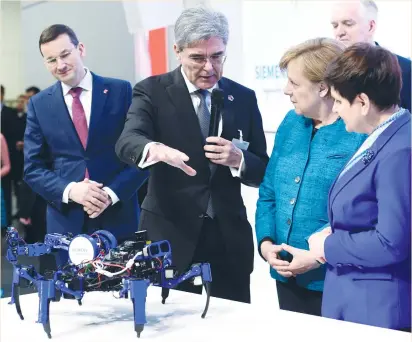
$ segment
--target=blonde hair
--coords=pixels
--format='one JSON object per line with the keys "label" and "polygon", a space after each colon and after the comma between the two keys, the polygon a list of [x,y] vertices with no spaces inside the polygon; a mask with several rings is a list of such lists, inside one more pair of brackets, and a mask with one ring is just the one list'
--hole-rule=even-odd
{"label": "blonde hair", "polygon": [[285,52],[280,61],[279,65],[281,70],[283,71],[287,70],[288,64],[293,60],[300,58],[303,64],[303,73],[306,78],[312,82],[316,83],[324,80],[324,75],[327,67],[330,62],[344,51],[345,47],[342,43],[330,38],[317,38],[315,39],[311,39],[290,48]]}

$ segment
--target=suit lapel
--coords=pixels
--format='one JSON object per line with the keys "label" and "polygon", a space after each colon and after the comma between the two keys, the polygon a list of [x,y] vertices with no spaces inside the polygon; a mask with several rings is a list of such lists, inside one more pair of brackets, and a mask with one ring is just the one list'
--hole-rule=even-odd
{"label": "suit lapel", "polygon": [[179,67],[172,72],[172,76],[173,80],[171,85],[167,86],[166,89],[172,103],[175,108],[176,117],[176,121],[181,125],[188,136],[188,141],[195,141],[203,151],[203,139],[198,118],[194,108],[192,100],[182,75]]}
{"label": "suit lapel", "polygon": [[[230,87],[226,79],[222,78],[219,82],[219,88],[224,91],[224,106],[221,112],[223,127],[221,137],[231,141],[231,137],[238,135],[236,131],[235,123],[235,119],[234,102],[235,100],[230,92]],[[232,101],[228,100],[230,95],[233,100]]]}
{"label": "suit lapel", "polygon": [[387,127],[368,150],[371,151],[370,158],[362,158],[355,164],[344,174],[338,179],[336,179],[330,190],[329,196],[330,208],[334,201],[336,197],[348,183],[369,166],[372,160],[376,157],[379,152],[383,147],[398,130],[404,125],[410,121],[410,114],[411,113],[407,112],[395,121],[388,127]]}
{"label": "suit lapel", "polygon": [[93,81],[92,95],[91,108],[90,120],[88,134],[88,138],[87,147],[88,149],[95,136],[99,130],[98,127],[100,121],[104,113],[104,109],[109,92],[108,86],[105,82],[103,78],[92,73]]}
{"label": "suit lapel", "polygon": [[51,115],[51,120],[56,119],[58,127],[62,127],[67,134],[69,139],[79,148],[84,149],[79,138],[71,117],[67,108],[63,95],[62,88],[60,82],[56,82],[54,86],[50,90],[49,95],[50,97],[49,108]]}
{"label": "suit lapel", "polygon": [[[333,202],[336,197],[345,186],[355,177],[367,167],[370,163],[370,161],[366,162],[363,161],[363,159],[361,159],[353,165],[349,170],[338,179],[336,179],[331,189],[330,196],[331,203],[334,203]],[[374,146],[369,150],[373,150],[373,154],[374,158],[376,155],[376,151],[372,149]]]}

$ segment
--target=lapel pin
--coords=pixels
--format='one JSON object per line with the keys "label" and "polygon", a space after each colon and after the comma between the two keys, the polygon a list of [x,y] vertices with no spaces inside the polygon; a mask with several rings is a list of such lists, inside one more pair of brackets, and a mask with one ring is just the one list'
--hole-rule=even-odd
{"label": "lapel pin", "polygon": [[362,155],[362,160],[365,165],[369,163],[374,157],[374,151],[370,150],[366,150],[363,156]]}
{"label": "lapel pin", "polygon": [[106,94],[108,93],[108,90],[106,89],[104,89],[103,93]]}
{"label": "lapel pin", "polygon": [[229,101],[233,101],[234,99],[235,98],[231,95],[228,95],[228,99]]}

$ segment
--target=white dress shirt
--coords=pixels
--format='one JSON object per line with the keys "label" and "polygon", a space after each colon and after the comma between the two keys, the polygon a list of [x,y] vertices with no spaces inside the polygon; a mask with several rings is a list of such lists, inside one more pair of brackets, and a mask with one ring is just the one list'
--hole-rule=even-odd
{"label": "white dress shirt", "polygon": [[[90,125],[91,110],[92,100],[92,96],[93,82],[92,75],[89,70],[85,68],[86,73],[84,77],[81,81],[77,86],[82,88],[83,90],[80,96],[80,100],[82,104],[85,114],[88,128]],[[69,92],[72,88],[72,87],[62,82],[61,81],[62,90],[65,102],[69,112],[71,118],[73,119],[72,107],[73,101],[73,97]],[[76,182],[72,182],[67,185],[64,191],[62,201],[64,203],[69,203],[69,193],[71,189]],[[107,187],[103,187],[110,197],[112,201],[112,205],[119,201],[118,197],[111,189]]]}
{"label": "white dress shirt", "polygon": [[[190,82],[184,72],[183,68],[180,69],[182,74],[188,90],[196,113],[198,113],[201,101],[199,96],[197,92],[198,88]],[[138,165],[141,169],[157,163],[153,161],[151,162],[145,162],[150,146],[154,144],[161,144],[157,142],[149,142],[145,147],[143,151],[141,160]],[[229,167],[233,177],[240,177],[243,169],[244,163],[243,151],[241,151],[241,160],[239,168]],[[206,99],[206,103],[210,113],[211,109],[211,94],[213,90],[218,87],[217,82],[212,88],[208,89],[208,93]],[[220,136],[222,132],[223,128],[223,121],[221,116],[220,118],[218,130],[218,135]]]}

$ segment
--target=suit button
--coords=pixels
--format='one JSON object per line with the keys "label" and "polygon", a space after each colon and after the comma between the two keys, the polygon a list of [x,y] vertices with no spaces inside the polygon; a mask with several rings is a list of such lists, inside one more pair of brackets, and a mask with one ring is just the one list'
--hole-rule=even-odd
{"label": "suit button", "polygon": [[197,217],[202,218],[206,217],[205,216],[204,214],[201,214]]}
{"label": "suit button", "polygon": [[131,161],[135,163],[137,159],[135,156],[131,156],[130,159]]}
{"label": "suit button", "polygon": [[296,200],[297,199],[293,198],[290,200],[290,204],[293,205],[295,204]]}
{"label": "suit button", "polygon": [[337,266],[338,267],[342,267],[343,265],[341,263],[337,263],[336,267]]}
{"label": "suit button", "polygon": [[288,219],[286,223],[288,223],[286,224],[290,226],[292,221],[290,220],[292,219]]}
{"label": "suit button", "polygon": [[364,268],[365,267],[358,265],[360,266],[356,266],[359,270],[363,270]]}
{"label": "suit button", "polygon": [[295,183],[300,183],[301,178],[298,176],[295,178]]}
{"label": "suit button", "polygon": [[355,266],[354,265],[350,263],[348,264],[346,265],[350,267],[351,267]]}

